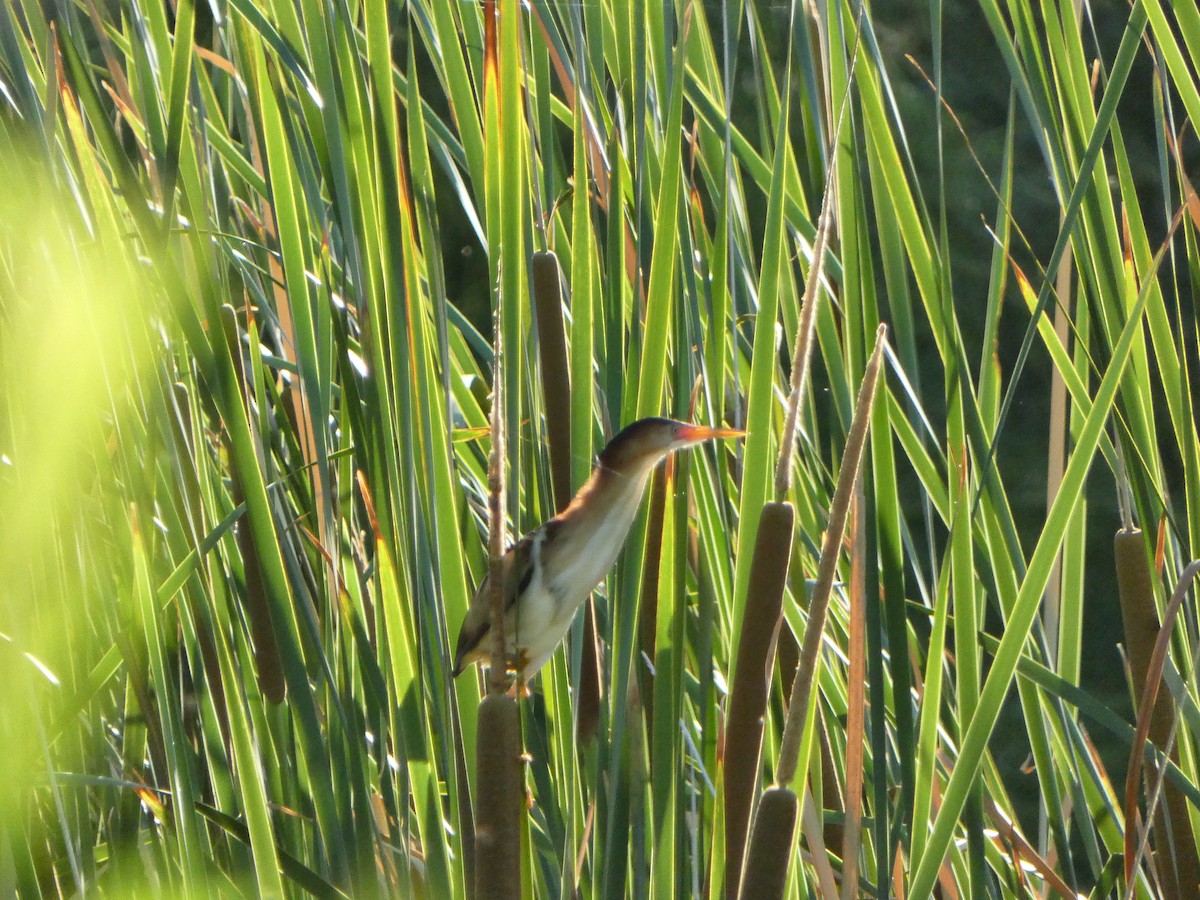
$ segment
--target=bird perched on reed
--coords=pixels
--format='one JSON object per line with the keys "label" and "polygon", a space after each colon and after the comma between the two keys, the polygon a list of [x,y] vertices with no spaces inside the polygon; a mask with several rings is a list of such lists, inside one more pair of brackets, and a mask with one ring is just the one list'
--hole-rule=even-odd
{"label": "bird perched on reed", "polygon": [[[613,566],[633,521],[652,470],[666,455],[710,439],[740,437],[743,431],[693,425],[665,418],[641,418],[623,429],[601,451],[594,471],[567,508],[522,538],[502,558],[505,615],[504,630],[506,657],[520,680],[527,681],[545,664],[565,635],[582,603]],[[489,661],[492,644],[489,575],[477,589],[458,634],[453,670],[456,677],[471,663]]]}

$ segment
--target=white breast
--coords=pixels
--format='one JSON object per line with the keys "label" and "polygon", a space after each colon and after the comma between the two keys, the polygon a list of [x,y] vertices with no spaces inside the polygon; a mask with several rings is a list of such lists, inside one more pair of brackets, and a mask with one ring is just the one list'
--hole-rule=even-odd
{"label": "white breast", "polygon": [[570,542],[561,557],[562,564],[556,568],[551,587],[563,596],[571,618],[579,606],[611,570],[625,542],[627,535],[640,503],[645,478],[640,478],[617,498],[616,502],[602,513],[584,522],[567,538]]}
{"label": "white breast", "polygon": [[[519,604],[524,621],[512,623],[517,638],[509,643],[510,648],[515,646],[528,661],[523,675],[527,680],[548,660],[569,629],[580,606],[612,568],[623,546],[641,500],[649,470],[630,478],[622,490],[610,490],[603,498],[606,502],[588,508],[587,513],[562,523],[554,535],[553,565],[535,567],[535,573]],[[541,531],[535,536],[531,551],[536,562],[541,561],[546,533]]]}

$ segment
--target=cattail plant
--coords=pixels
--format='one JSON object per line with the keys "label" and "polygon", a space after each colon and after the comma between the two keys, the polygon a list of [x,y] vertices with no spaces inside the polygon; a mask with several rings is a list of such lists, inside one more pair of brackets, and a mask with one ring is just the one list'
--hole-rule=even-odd
{"label": "cattail plant", "polygon": [[[1126,525],[1114,536],[1114,554],[1131,684],[1138,703],[1138,729],[1127,774],[1125,832],[1127,897],[1132,890],[1140,847],[1135,853],[1138,771],[1144,771],[1147,787],[1147,821],[1143,831],[1153,822],[1152,845],[1163,896],[1188,899],[1200,897],[1200,863],[1190,823],[1187,798],[1179,788],[1165,780],[1166,766],[1179,764],[1180,757],[1174,742],[1176,713],[1170,692],[1162,690],[1161,682],[1172,628],[1182,599],[1200,564],[1193,563],[1182,577],[1160,625],[1154,597],[1153,582],[1145,538],[1142,530]],[[1139,765],[1146,739],[1161,752],[1160,761],[1146,759],[1144,765]],[[1161,802],[1155,804],[1159,782],[1162,786]]]}
{"label": "cattail plant", "polygon": [[795,516],[792,504],[785,502],[769,502],[764,506],[756,539],[748,592],[748,610],[739,640],[735,669],[736,675],[730,699],[726,725],[724,787],[726,890],[727,897],[736,897],[753,800],[757,792],[764,722],[775,644],[780,626],[782,605],[790,558]]}
{"label": "cattail plant", "polygon": [[504,581],[502,563],[505,551],[505,439],[500,330],[498,326],[491,423],[492,445],[488,471],[490,524],[489,535],[489,565],[492,645],[488,695],[481,700],[478,716],[476,760],[477,768],[477,790],[475,820],[475,897],[511,900],[520,896],[521,867],[520,861],[522,797],[521,740],[519,713],[515,697],[507,693],[508,684],[504,624]]}
{"label": "cattail plant", "polygon": [[799,411],[808,378],[826,249],[833,220],[834,166],[830,165],[826,180],[827,187],[815,236],[793,354],[788,404],[775,475],[776,500],[765,503],[756,536],[747,597],[748,609],[742,626],[734,668],[735,678],[728,708],[724,776],[725,820],[726,897],[737,897],[748,826],[758,780],[765,713],[792,547],[795,512],[787,498],[791,488],[793,455],[799,423]]}
{"label": "cattail plant", "polygon": [[[1199,729],[1165,656],[1194,696],[1193,659],[1161,582],[1199,554],[1200,490],[1191,273],[1200,270],[1193,160],[1200,107],[1195,3],[966,4],[990,53],[956,40],[946,6],[750,0],[722,4],[571,0],[375,3],[26,3],[0,3],[0,577],[0,608],[0,894],[423,896],[755,896],[1112,895],[1126,866],[1138,894],[1184,890],[1197,810],[1175,807],[1174,786],[1196,798]],[[529,529],[588,482],[598,436],[667,410],[681,414],[694,384],[693,420],[730,419],[750,432],[732,467],[706,453],[624,506],[629,531],[594,535],[558,544],[613,563],[574,597],[601,615],[569,623],[573,653],[552,651],[535,699],[510,698],[519,599],[556,600],[552,590],[506,592],[505,659],[451,680],[446,648],[469,615],[490,631],[489,556],[555,545]],[[1112,565],[1094,558],[1086,499],[1100,469],[1119,469],[1113,448],[1125,451],[1145,535],[1120,537],[1155,597],[1129,618],[1157,644],[1132,680],[1143,701],[1131,799],[1122,811],[1104,766],[1128,736],[1110,705]],[[892,353],[844,537],[830,500],[866,357],[885,318]],[[843,588],[803,608],[827,522]],[[1052,500],[1044,507],[1029,490],[1044,412],[1052,418]],[[539,560],[572,582],[567,549]],[[780,759],[788,687],[801,678]],[[490,660],[496,632],[472,646],[473,662]],[[1014,771],[1027,741],[1033,770]]]}
{"label": "cattail plant", "polygon": [[[562,275],[557,257],[553,252],[539,251],[532,255],[532,289],[537,322],[542,385],[545,402],[545,420],[555,511],[562,512],[572,500],[572,396],[570,370],[563,321]],[[585,602],[580,679],[578,686],[576,733],[582,739],[594,736],[599,720],[601,698],[593,600]]]}
{"label": "cattail plant", "polygon": [[[271,703],[279,704],[285,699],[286,685],[279,648],[276,640],[257,542],[248,516],[244,516],[237,529],[236,536],[243,568],[244,602],[250,626],[256,671],[260,690]],[[235,311],[232,306],[224,305],[221,309],[221,319],[225,337],[235,370],[239,394],[244,405],[247,391],[241,345]],[[246,501],[234,454],[230,452],[231,498],[238,506]]]}
{"label": "cattail plant", "polygon": [[570,376],[562,310],[561,274],[557,258],[553,252],[539,251],[532,255],[532,291],[537,324],[542,388],[545,401],[545,423],[555,510],[560,513],[571,501],[571,401]]}
{"label": "cattail plant", "polygon": [[[755,819],[746,868],[739,896],[747,900],[782,896],[797,811],[797,797],[791,788],[801,757],[804,725],[808,717],[811,691],[816,677],[823,631],[850,506],[863,455],[886,343],[886,325],[879,325],[874,349],[865,369],[831,507],[816,579],[812,592],[800,660],[792,687],[775,779],[775,786],[764,793]],[[788,851],[781,853],[783,872],[779,871],[780,863],[769,850],[755,845],[765,842],[772,849],[785,837]]]}

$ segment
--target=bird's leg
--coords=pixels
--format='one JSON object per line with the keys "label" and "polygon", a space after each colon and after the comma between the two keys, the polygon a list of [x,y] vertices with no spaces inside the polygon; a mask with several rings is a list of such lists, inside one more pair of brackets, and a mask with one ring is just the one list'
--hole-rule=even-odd
{"label": "bird's leg", "polygon": [[511,695],[515,697],[526,698],[532,695],[524,679],[524,673],[529,665],[529,657],[526,648],[517,648],[515,652],[508,657],[507,667],[509,671],[513,673],[513,682],[510,688]]}

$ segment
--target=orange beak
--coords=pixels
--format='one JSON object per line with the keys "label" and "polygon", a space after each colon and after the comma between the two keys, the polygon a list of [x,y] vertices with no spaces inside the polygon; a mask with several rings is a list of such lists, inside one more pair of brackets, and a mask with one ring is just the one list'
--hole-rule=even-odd
{"label": "orange beak", "polygon": [[734,438],[743,436],[747,433],[741,430],[722,428],[713,428],[697,425],[690,425],[680,431],[680,437],[689,442],[700,442],[705,440],[723,438]]}

